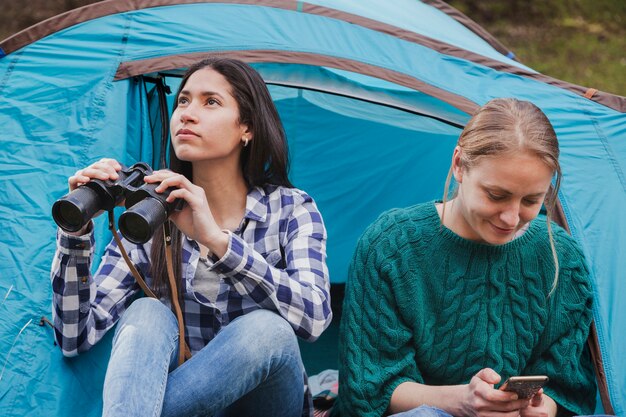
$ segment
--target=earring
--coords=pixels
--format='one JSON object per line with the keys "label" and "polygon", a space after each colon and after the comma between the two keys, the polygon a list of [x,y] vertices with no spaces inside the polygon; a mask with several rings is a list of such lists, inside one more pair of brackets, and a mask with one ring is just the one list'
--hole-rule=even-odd
{"label": "earring", "polygon": [[249,139],[245,137],[244,137],[242,141],[243,141],[243,146],[244,148],[248,145]]}

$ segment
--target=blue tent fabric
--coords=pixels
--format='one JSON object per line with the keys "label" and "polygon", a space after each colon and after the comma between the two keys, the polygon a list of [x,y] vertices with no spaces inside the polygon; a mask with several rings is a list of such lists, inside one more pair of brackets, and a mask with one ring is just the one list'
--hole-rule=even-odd
{"label": "blue tent fabric", "polygon": [[[159,101],[154,80],[158,77],[175,92],[188,58],[214,52],[244,58],[257,68],[267,82],[286,128],[292,160],[291,180],[316,198],[329,231],[328,258],[332,283],[342,283],[358,236],[382,211],[440,197],[455,141],[472,110],[494,97],[515,97],[536,103],[551,119],[560,141],[563,178],[559,199],[568,228],[582,246],[591,267],[596,299],[594,315],[605,380],[614,413],[626,414],[626,306],[618,300],[626,290],[626,218],[622,215],[626,201],[626,99],[599,92],[583,98],[584,89],[543,76],[495,49],[491,44],[435,6],[436,1],[398,0],[383,6],[375,0],[340,0],[239,2],[143,0],[133,1],[109,0],[79,9],[38,25],[0,43],[0,184],[0,339],[0,416],[45,416],[100,415],[100,395],[110,344],[110,335],[91,351],[74,359],[65,359],[53,344],[52,329],[40,319],[51,314],[49,270],[54,250],[55,225],[50,216],[50,205],[67,191],[66,180],[75,170],[105,156],[130,164],[143,160],[157,166],[160,160],[161,124]],[[98,256],[110,237],[103,219],[97,219]]]}

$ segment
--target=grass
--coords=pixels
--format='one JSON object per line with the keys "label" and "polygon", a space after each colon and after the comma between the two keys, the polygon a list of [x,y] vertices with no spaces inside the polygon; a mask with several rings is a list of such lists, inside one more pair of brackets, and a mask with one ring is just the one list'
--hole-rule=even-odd
{"label": "grass", "polygon": [[503,7],[507,2],[476,2],[468,0],[456,0],[449,2],[481,25],[517,55],[521,62],[544,74],[576,84],[597,89],[626,97],[626,0],[566,0],[545,2],[513,0],[509,2],[510,7]]}
{"label": "grass", "polygon": [[493,34],[515,52],[519,60],[541,73],[585,86],[621,95],[626,95],[626,33],[616,37],[606,28],[597,24],[590,24],[579,19],[564,19],[559,26],[545,28],[534,26],[517,26],[513,28],[496,28]]}

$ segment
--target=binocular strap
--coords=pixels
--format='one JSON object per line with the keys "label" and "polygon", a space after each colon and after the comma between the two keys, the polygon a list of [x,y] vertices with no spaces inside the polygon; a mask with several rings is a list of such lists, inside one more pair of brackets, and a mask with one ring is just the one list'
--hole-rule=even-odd
{"label": "binocular strap", "polygon": [[191,354],[185,340],[185,336],[184,319],[179,301],[177,283],[173,269],[173,266],[170,228],[169,227],[169,221],[166,221],[163,225],[163,235],[165,243],[165,249],[166,263],[170,287],[171,301],[175,311],[178,320],[179,334],[179,367],[187,359],[191,358]]}
{"label": "binocular strap", "polygon": [[[187,359],[191,358],[191,354],[185,340],[185,335],[184,320],[179,301],[178,292],[172,264],[172,259],[171,236],[169,232],[169,226],[166,221],[164,225],[164,232],[166,263],[170,288],[170,293],[172,305],[177,318],[179,333],[179,355],[178,362],[179,366]],[[158,299],[154,292],[148,286],[135,266],[130,259],[114,226],[114,219],[113,212],[109,210],[109,227],[121,253],[135,279],[146,295],[152,298]]]}

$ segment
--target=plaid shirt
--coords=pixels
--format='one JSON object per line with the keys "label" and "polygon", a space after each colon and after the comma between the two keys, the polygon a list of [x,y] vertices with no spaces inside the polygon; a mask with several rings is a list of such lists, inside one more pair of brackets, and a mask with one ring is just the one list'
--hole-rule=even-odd
{"label": "plaid shirt", "polygon": [[[275,311],[288,321],[298,336],[309,341],[315,341],[331,321],[328,270],[326,264],[326,233],[321,216],[312,198],[300,190],[273,186],[253,188],[247,196],[245,215],[240,228],[229,234],[228,250],[221,259],[214,260],[210,268],[222,277],[216,300],[210,300],[193,289],[192,282],[200,258],[199,245],[188,238],[183,238],[181,290],[183,294],[186,338],[191,351],[195,353],[211,341],[217,332],[237,317],[260,308]],[[57,237],[57,249],[51,272],[53,295],[53,315],[57,342],[66,356],[73,356],[92,348],[117,321],[140,290],[114,240],[109,244],[97,272],[92,276],[89,271],[94,250],[94,233],[78,237],[71,236],[59,230]],[[151,285],[149,256],[151,241],[139,246],[123,239],[125,249],[146,280]],[[306,389],[303,414],[309,416],[311,403],[309,393]]]}

